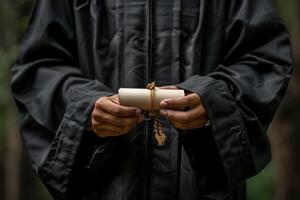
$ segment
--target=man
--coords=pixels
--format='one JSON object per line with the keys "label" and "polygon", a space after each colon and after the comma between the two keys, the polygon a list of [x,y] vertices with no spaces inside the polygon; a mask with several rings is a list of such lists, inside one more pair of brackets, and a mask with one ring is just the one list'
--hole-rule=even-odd
{"label": "man", "polygon": [[[158,200],[245,199],[245,179],[258,173],[270,161],[270,151],[266,131],[284,94],[291,75],[291,50],[287,34],[270,0],[209,0],[76,0],[38,0],[17,61],[13,68],[12,88],[22,119],[21,130],[24,143],[34,169],[55,199],[75,199],[128,200],[153,199]],[[161,102],[160,120],[167,138],[164,146],[158,146],[153,135],[152,117],[144,116],[139,108],[119,105],[117,92],[119,88],[144,88],[153,80],[159,86],[171,89],[185,89],[187,96],[180,98],[168,99]]]}

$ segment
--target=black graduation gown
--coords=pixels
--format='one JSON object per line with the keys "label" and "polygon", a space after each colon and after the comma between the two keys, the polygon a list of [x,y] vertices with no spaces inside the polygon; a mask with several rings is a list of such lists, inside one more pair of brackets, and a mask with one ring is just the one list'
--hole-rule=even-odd
{"label": "black graduation gown", "polygon": [[[21,132],[23,141],[34,171],[42,180],[55,199],[139,200],[144,199],[166,200],[227,199],[244,199],[244,180],[258,173],[270,160],[270,149],[266,133],[267,129],[284,94],[291,75],[291,50],[287,33],[274,8],[271,0],[163,0],[38,0],[26,34],[22,43],[18,60],[12,68],[12,91],[21,114]],[[159,85],[175,85],[188,91],[196,92],[203,100],[211,126],[189,131],[182,136],[167,120],[162,119],[163,128],[169,140],[164,147],[157,147],[151,133],[151,123],[150,119],[132,129],[126,136],[101,139],[85,129],[95,101],[99,97],[115,94],[120,87],[144,88],[150,81],[155,81]]]}

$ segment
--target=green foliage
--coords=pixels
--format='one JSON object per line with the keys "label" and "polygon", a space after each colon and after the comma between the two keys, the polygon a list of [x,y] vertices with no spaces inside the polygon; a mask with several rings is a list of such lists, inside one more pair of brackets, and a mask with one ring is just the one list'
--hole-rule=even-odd
{"label": "green foliage", "polygon": [[4,193],[5,161],[6,148],[7,122],[7,110],[9,102],[9,68],[15,61],[16,56],[18,49],[18,43],[23,33],[28,20],[28,5],[31,0],[0,0],[0,21],[1,25],[0,38],[0,199],[4,199]]}
{"label": "green foliage", "polygon": [[10,64],[15,56],[16,48],[12,47],[9,51],[5,52],[1,49],[0,50],[0,101],[0,199],[1,199],[5,198],[2,196],[4,192],[3,193],[4,186],[3,188],[4,182],[4,165],[5,163],[1,161],[5,160],[4,154],[5,156],[6,126],[6,119],[8,100],[8,79],[7,81],[8,73],[8,68]]}
{"label": "green foliage", "polygon": [[275,186],[274,182],[275,182],[274,178],[275,172],[273,163],[271,163],[260,173],[256,176],[252,178],[250,178],[247,182],[247,199],[250,200],[273,200],[275,190]]}

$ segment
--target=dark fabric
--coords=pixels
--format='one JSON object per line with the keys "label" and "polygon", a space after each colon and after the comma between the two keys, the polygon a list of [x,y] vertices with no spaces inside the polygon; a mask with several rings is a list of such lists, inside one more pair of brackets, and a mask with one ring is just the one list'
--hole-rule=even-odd
{"label": "dark fabric", "polygon": [[[291,49],[287,33],[274,8],[271,0],[230,0],[226,1],[210,0],[167,0],[163,1],[145,0],[37,0],[29,26],[23,41],[17,63],[11,68],[12,74],[11,87],[21,115],[21,133],[28,156],[36,173],[40,177],[55,199],[141,200],[176,200],[221,199],[238,200],[245,199],[245,180],[261,171],[270,160],[270,148],[266,133],[269,125],[284,94],[291,75]],[[159,85],[175,85],[188,91],[196,92],[203,100],[211,125],[200,129],[191,130],[183,134],[172,126],[166,119],[162,119],[163,128],[168,137],[165,147],[156,147],[151,130],[151,120],[149,119],[133,128],[127,135],[116,138],[100,138],[85,130],[95,101],[99,97],[116,94],[120,87],[144,88],[150,81],[155,81]]]}

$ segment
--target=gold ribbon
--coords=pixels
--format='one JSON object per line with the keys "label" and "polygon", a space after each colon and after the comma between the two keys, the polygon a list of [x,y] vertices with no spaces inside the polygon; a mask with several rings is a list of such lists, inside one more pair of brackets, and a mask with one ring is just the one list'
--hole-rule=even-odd
{"label": "gold ribbon", "polygon": [[154,109],[155,95],[155,80],[154,82],[147,84],[147,89],[151,90],[150,91],[150,107],[149,116],[153,118],[153,125],[154,135],[158,146],[163,146],[165,143],[167,137],[162,128],[159,117],[159,111],[155,111]]}

